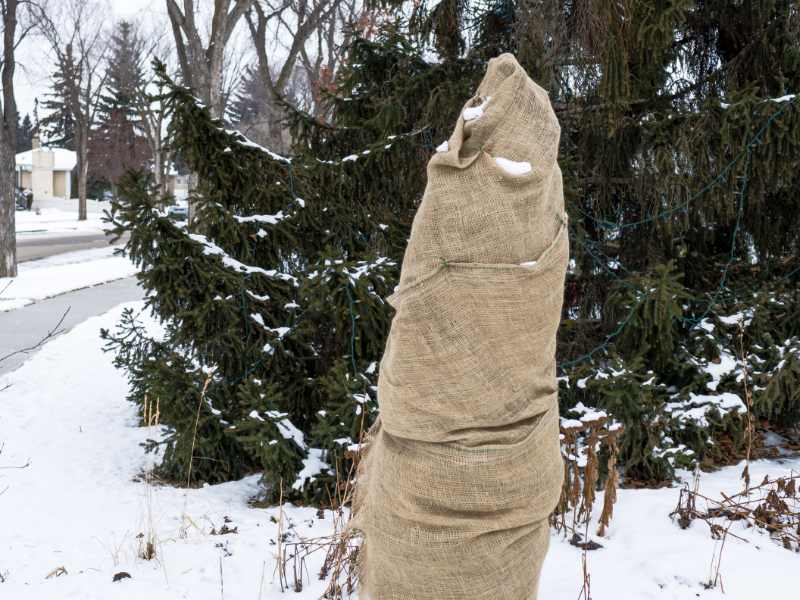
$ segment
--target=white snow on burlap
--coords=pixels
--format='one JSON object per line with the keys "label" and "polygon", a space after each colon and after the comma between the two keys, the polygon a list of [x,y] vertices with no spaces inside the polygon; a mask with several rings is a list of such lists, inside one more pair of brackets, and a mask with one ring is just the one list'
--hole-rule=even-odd
{"label": "white snow on burlap", "polygon": [[494,157],[495,161],[500,168],[507,173],[511,175],[518,176],[524,175],[529,173],[533,170],[530,162],[524,161],[515,161],[501,157]]}
{"label": "white snow on burlap", "polygon": [[486,107],[491,99],[491,96],[486,96],[480,105],[471,107],[468,107],[463,110],[462,114],[464,121],[468,121],[480,118],[483,114]]}

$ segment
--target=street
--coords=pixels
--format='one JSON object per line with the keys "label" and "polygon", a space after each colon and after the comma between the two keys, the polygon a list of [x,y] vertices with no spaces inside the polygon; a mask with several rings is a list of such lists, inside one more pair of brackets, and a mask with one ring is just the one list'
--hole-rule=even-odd
{"label": "street", "polygon": [[87,231],[85,232],[63,233],[57,233],[42,235],[34,235],[21,232],[17,234],[17,262],[22,262],[40,259],[58,254],[80,250],[103,247],[109,244],[110,237],[101,232]]}

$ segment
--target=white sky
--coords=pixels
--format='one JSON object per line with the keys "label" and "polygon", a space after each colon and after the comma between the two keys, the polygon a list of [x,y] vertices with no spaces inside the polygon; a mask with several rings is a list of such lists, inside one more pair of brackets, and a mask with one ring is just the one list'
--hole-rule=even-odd
{"label": "white sky", "polygon": [[[49,49],[44,39],[37,35],[32,35],[25,39],[17,51],[17,65],[15,71],[15,94],[21,119],[27,113],[33,115],[34,101],[37,96],[41,105],[44,95],[49,91],[54,65],[51,59]],[[117,21],[124,18],[141,22],[144,27],[160,22],[162,26],[168,23],[164,0],[107,0],[110,10],[107,20],[111,26]],[[201,0],[201,3],[210,3],[211,0]]]}

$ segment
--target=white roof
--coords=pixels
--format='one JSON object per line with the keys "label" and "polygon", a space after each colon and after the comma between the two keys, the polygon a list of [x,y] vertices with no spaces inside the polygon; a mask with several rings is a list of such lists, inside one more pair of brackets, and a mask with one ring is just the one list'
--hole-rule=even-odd
{"label": "white roof", "polygon": [[[77,154],[73,151],[61,148],[42,148],[43,151],[48,151],[54,153],[54,163],[53,170],[58,171],[71,171],[77,165]],[[32,150],[27,151],[16,154],[16,167],[30,170],[32,167]]]}

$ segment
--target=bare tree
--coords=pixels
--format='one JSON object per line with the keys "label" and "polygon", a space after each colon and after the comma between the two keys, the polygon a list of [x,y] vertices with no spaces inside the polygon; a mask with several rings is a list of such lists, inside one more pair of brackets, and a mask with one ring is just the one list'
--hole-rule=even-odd
{"label": "bare tree", "polygon": [[208,107],[214,117],[221,117],[224,110],[225,96],[223,92],[223,68],[225,61],[225,49],[237,24],[251,6],[253,0],[214,0],[210,31],[205,45],[198,25],[197,0],[183,0],[181,8],[176,0],[165,0],[176,46],[178,61],[185,84],[192,89]]}
{"label": "bare tree", "polygon": [[160,198],[164,198],[168,191],[167,169],[169,161],[165,139],[165,111],[159,96],[164,92],[162,84],[154,84],[159,86],[154,94],[145,88],[138,90],[134,101],[153,161],[152,169],[155,185]]}
{"label": "bare tree", "polygon": [[300,57],[307,84],[307,96],[305,109],[319,119],[324,116],[321,98],[322,91],[331,87],[335,73],[343,60],[343,50],[347,45],[348,37],[356,26],[364,32],[370,14],[359,0],[335,0],[331,16],[321,20],[314,32],[313,46],[314,52],[310,54],[307,43],[301,48]]}
{"label": "bare tree", "polygon": [[[163,199],[168,194],[168,185],[167,172],[169,160],[168,148],[165,140],[167,115],[165,106],[161,98],[165,91],[162,83],[152,77],[134,92],[133,105],[140,120],[140,124],[152,158],[152,170],[154,181],[159,197]],[[164,61],[169,53],[168,46],[165,42],[165,34],[153,34],[144,53],[147,59],[157,58]]]}
{"label": "bare tree", "polygon": [[0,0],[0,9],[2,13],[3,37],[3,53],[1,57],[2,104],[0,111],[2,118],[0,125],[0,277],[15,277],[17,273],[16,257],[15,207],[16,173],[16,156],[17,110],[14,89],[14,75],[16,64],[15,52],[19,44],[33,28],[33,21],[30,17],[30,3],[23,2],[25,8],[20,13],[18,0]]}
{"label": "bare tree", "polygon": [[79,220],[85,220],[87,216],[86,206],[88,170],[89,165],[88,150],[90,133],[95,124],[106,75],[104,67],[107,42],[105,35],[104,4],[90,0],[63,0],[57,13],[41,11],[40,20],[42,32],[49,43],[64,79],[64,103],[75,124],[75,144],[77,156],[79,206]]}
{"label": "bare tree", "polygon": [[346,46],[348,34],[356,28],[364,29],[365,17],[373,12],[366,9],[362,0],[263,0],[253,4],[246,17],[256,53],[258,72],[265,92],[257,120],[247,124],[248,128],[256,131],[266,143],[279,151],[286,151],[291,141],[282,123],[285,101],[319,118],[324,118],[321,92],[332,87],[335,74],[342,61],[342,48]]}

